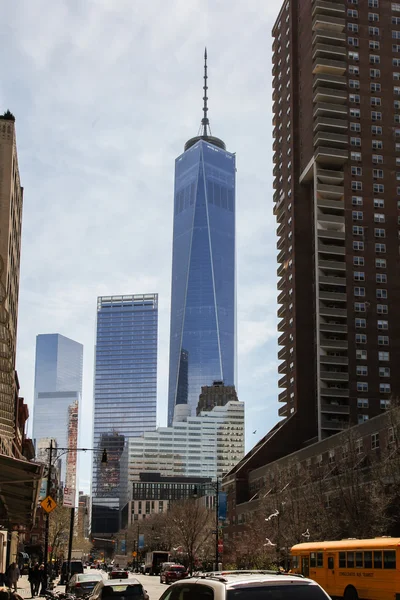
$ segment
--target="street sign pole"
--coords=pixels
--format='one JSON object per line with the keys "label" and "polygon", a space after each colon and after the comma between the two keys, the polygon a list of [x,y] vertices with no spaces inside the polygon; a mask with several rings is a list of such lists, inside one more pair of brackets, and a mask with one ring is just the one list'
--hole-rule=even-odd
{"label": "street sign pole", "polygon": [[[44,562],[45,566],[44,570],[45,582],[45,588],[47,591],[49,580],[49,566],[48,562],[49,542],[49,515],[48,511],[46,515],[45,528],[45,532],[44,555]],[[51,488],[51,473],[52,457],[53,443],[53,439],[50,440],[49,457],[48,467],[47,488],[47,498],[50,494]]]}
{"label": "street sign pole", "polygon": [[68,568],[67,573],[68,573],[66,585],[66,593],[68,588],[68,583],[71,576],[71,561],[72,551],[73,537],[74,529],[75,511],[75,507],[74,505],[71,509],[70,522],[69,540],[68,549]]}
{"label": "street sign pole", "polygon": [[216,513],[216,521],[215,528],[216,526],[215,537],[215,559],[216,563],[215,566],[215,570],[218,571],[219,555],[219,481],[217,476],[216,487],[215,503]]}

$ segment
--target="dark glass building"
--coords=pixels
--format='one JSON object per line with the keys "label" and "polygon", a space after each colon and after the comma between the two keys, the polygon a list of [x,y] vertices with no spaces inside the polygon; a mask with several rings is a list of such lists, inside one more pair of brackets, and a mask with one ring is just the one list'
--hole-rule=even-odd
{"label": "dark glass building", "polygon": [[168,418],[169,425],[176,419],[195,414],[201,387],[212,384],[214,380],[223,380],[226,385],[235,385],[235,329],[236,325],[235,300],[235,155],[226,151],[224,142],[210,134],[207,112],[207,66],[205,66],[204,105],[204,117],[202,121],[202,134],[186,142],[184,153],[176,159],[175,172],[172,281]]}
{"label": "dark glass building", "polygon": [[[157,366],[158,294],[98,297],[95,361],[94,404],[94,448],[100,451],[94,453],[92,485],[92,534],[112,534],[119,530],[119,499],[121,488],[120,464],[126,438],[140,436],[146,431],[154,430],[156,426]],[[101,462],[103,448],[107,450],[108,458],[107,465]]]}

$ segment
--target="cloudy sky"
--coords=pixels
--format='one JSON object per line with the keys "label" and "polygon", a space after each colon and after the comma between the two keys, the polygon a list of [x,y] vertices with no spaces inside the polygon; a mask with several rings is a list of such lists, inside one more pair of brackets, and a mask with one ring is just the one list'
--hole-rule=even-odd
{"label": "cloudy sky", "polygon": [[[97,295],[159,292],[158,425],[166,424],[174,159],[182,152],[185,141],[197,133],[201,117],[203,52],[207,44],[209,60],[209,114],[213,133],[226,141],[228,150],[237,154],[238,393],[246,405],[246,446],[248,450],[277,420],[276,248],[275,221],[272,212],[272,172],[271,29],[281,3],[268,0],[56,0],[13,0],[2,5],[0,68],[0,111],[10,109],[16,117],[20,173],[24,191],[24,206],[17,365],[22,393],[32,408],[34,377],[35,338],[38,333],[60,333],[84,344],[84,385],[81,445],[91,445],[93,358]],[[90,457],[81,460],[81,488],[89,489]]]}

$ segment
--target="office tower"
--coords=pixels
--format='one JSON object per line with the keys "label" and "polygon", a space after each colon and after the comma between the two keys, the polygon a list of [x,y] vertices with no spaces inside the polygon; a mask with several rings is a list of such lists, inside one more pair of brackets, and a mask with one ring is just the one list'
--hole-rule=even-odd
{"label": "office tower", "polygon": [[400,324],[396,316],[400,302],[399,272],[400,218],[400,4],[386,0],[351,1],[289,0],[283,5],[273,29],[274,212],[278,221],[279,328],[280,388],[281,416],[288,417],[297,414],[300,421],[296,434],[304,439],[322,439],[343,429],[377,415],[400,393],[399,348]]}
{"label": "office tower", "polygon": [[199,415],[201,411],[211,410],[216,406],[224,406],[229,401],[238,401],[236,390],[234,386],[225,386],[222,381],[214,381],[211,386],[202,386],[201,392],[196,410],[196,414]]}
{"label": "office tower", "polygon": [[2,384],[0,390],[0,444],[2,453],[11,454],[12,450],[11,445],[14,438],[16,413],[15,406],[15,395],[16,389],[14,375],[16,347],[20,262],[21,234],[23,195],[19,173],[16,140],[15,117],[8,111],[0,117],[0,340],[2,349],[0,365],[0,373]]}
{"label": "office tower", "polygon": [[207,115],[207,55],[205,54],[204,97],[204,115],[201,125],[201,134],[186,142],[183,154],[175,160],[175,174],[173,244],[169,381],[168,424],[195,413],[201,386],[211,385],[214,380],[222,380],[228,385],[235,385],[235,331],[236,327],[235,294],[235,155],[226,151],[224,141],[212,136]]}
{"label": "office tower", "polygon": [[[77,448],[78,420],[78,415],[82,392],[83,348],[82,344],[59,334],[39,334],[36,339],[36,351],[34,397],[33,437],[37,449],[39,440],[49,437],[49,432],[57,442],[58,447]],[[73,452],[64,454],[61,459],[61,480],[65,486],[76,489],[77,454]]]}
{"label": "office tower", "polygon": [[[121,481],[121,458],[125,443],[128,438],[142,435],[146,431],[154,430],[156,426],[157,366],[158,294],[98,297],[97,306],[97,324],[95,358],[94,405],[94,448],[99,450],[94,453],[92,479],[92,533],[113,534],[119,530],[119,500]],[[102,449],[107,449],[107,464],[102,463]]]}
{"label": "office tower", "polygon": [[175,422],[169,427],[160,427],[155,431],[145,433],[143,436],[129,439],[127,445],[128,463],[128,491],[131,482],[136,481],[141,473],[150,472],[160,472],[163,476],[208,477],[214,479],[221,477],[234,467],[244,454],[244,403],[237,400],[230,400],[223,406],[215,406],[211,411],[202,411],[196,416],[190,416],[184,421]]}

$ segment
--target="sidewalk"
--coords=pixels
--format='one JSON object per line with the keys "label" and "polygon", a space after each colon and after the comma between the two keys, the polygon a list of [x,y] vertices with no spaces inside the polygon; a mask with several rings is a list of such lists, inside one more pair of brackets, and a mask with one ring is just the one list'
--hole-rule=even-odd
{"label": "sidewalk", "polygon": [[[26,575],[22,575],[18,581],[17,588],[17,592],[21,597],[25,599],[29,599],[32,598],[30,584],[28,580],[28,576]],[[58,591],[64,591],[65,587],[66,586],[60,586]],[[40,595],[36,597],[39,598],[44,598],[44,596],[40,596]]]}
{"label": "sidewalk", "polygon": [[17,588],[17,590],[18,594],[24,598],[31,598],[31,593],[30,584],[28,580],[28,576],[26,575],[22,575],[18,581]]}

